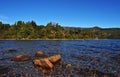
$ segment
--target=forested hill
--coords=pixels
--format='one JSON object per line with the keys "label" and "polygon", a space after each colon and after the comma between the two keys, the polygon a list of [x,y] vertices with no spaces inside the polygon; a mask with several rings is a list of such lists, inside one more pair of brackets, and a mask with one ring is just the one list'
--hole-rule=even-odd
{"label": "forested hill", "polygon": [[88,28],[84,28],[68,27],[63,27],[57,23],[53,23],[51,22],[44,26],[45,25],[38,25],[33,21],[24,22],[22,21],[17,21],[16,23],[12,25],[8,24],[2,24],[4,23],[0,22],[0,39],[21,39],[25,40],[30,39],[120,39],[120,28],[102,28],[98,27]]}

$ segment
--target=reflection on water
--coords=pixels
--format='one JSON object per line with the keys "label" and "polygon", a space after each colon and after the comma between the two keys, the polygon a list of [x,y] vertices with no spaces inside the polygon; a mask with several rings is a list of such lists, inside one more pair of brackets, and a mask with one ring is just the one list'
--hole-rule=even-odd
{"label": "reflection on water", "polygon": [[[62,61],[73,64],[76,68],[87,68],[97,70],[104,72],[112,73],[116,74],[120,74],[120,54],[120,40],[29,40],[25,41],[21,40],[1,40],[0,43],[0,64],[6,64],[10,66],[11,70],[17,70],[18,72],[22,70],[24,72],[32,73],[33,75],[37,73],[35,71],[31,71],[30,68],[33,68],[33,65],[31,61],[21,62],[15,63],[10,61],[11,58],[16,55],[20,54],[24,54],[32,57],[38,50],[40,50],[44,52],[49,55],[57,54],[61,54],[62,56]],[[18,50],[15,52],[9,53],[5,51],[8,49],[11,48]]]}

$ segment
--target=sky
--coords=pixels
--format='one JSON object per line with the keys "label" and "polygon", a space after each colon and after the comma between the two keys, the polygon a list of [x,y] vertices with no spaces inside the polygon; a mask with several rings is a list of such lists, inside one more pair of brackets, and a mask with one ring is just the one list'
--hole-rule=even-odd
{"label": "sky", "polygon": [[41,25],[45,25],[50,22],[53,22],[58,23],[62,26],[77,27],[91,27],[98,26],[104,28],[120,28],[120,0],[0,0],[0,21],[2,21],[4,23],[14,24],[16,22],[20,20],[27,22],[28,21],[32,21],[32,20],[36,22],[36,24]]}

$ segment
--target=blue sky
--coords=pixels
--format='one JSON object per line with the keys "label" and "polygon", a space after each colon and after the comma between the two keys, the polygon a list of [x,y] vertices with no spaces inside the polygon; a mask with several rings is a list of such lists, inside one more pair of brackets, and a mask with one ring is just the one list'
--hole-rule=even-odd
{"label": "blue sky", "polygon": [[4,22],[2,23],[7,23],[14,24],[16,21],[21,20],[26,22],[27,21],[35,20],[38,25],[45,25],[49,22],[54,22],[58,23],[63,26],[67,26],[82,27],[90,27],[97,26],[105,28],[118,27],[120,28],[120,0],[0,0],[0,21]]}

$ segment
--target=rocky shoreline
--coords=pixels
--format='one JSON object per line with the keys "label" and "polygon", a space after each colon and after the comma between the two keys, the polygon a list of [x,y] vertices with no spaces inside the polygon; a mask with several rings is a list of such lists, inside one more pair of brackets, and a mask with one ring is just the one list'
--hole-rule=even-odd
{"label": "rocky shoreline", "polygon": [[[46,77],[75,77],[73,76],[80,77],[120,77],[120,75],[116,75],[111,73],[106,73],[96,70],[94,70],[86,68],[78,68],[72,63],[68,63],[64,61],[61,60],[62,56],[63,55],[58,54],[51,56],[52,55],[48,55],[41,51],[37,51],[39,52],[35,52],[37,53],[31,56],[29,56],[22,54],[20,54],[16,56],[14,56],[10,59],[15,66],[13,66],[11,67],[11,65],[7,64],[4,64],[0,65],[0,77],[37,77],[41,76]],[[9,53],[15,52],[18,50],[12,49],[8,49]],[[29,69],[29,72],[25,72],[27,68],[28,71]],[[25,64],[29,67],[25,67],[24,65]],[[79,58],[83,59],[82,57]],[[14,67],[14,69],[12,68],[13,67]]]}

